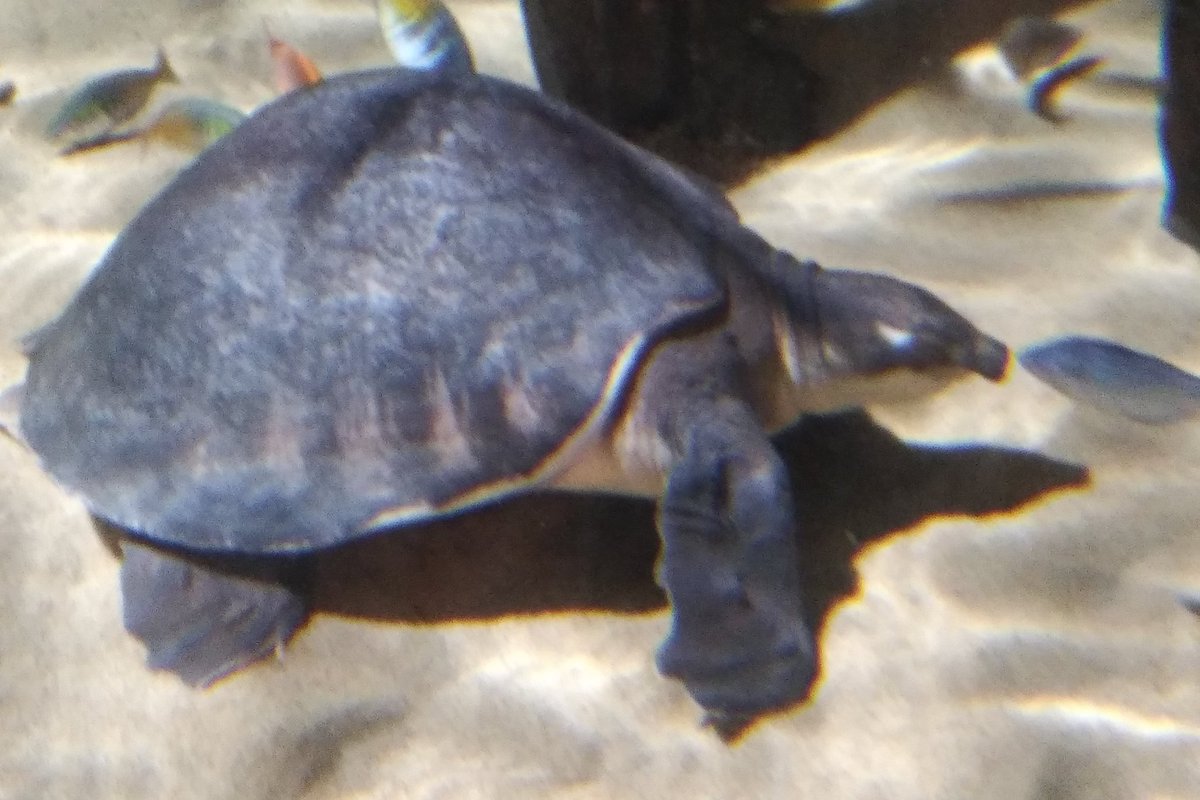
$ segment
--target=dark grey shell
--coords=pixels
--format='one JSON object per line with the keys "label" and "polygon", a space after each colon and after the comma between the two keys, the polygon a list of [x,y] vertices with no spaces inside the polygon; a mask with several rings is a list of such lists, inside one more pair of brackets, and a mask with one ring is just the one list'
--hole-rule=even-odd
{"label": "dark grey shell", "polygon": [[724,303],[723,283],[709,264],[712,241],[737,229],[735,216],[721,196],[537,93],[487,77],[450,78],[390,69],[337,77],[265,107],[201,157],[146,207],[121,235],[63,315],[32,340],[21,420],[22,433],[58,481],[80,492],[94,513],[153,539],[190,547],[254,552],[308,549],[342,542],[391,520],[421,519],[534,484],[613,408],[647,348],[664,332]]}

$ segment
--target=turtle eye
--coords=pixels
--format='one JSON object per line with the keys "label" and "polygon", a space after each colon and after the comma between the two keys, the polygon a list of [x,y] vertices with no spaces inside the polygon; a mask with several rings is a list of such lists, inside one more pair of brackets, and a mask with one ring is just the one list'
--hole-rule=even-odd
{"label": "turtle eye", "polygon": [[955,362],[953,347],[934,331],[928,330],[926,326],[919,325],[915,328],[898,327],[882,321],[875,321],[875,331],[883,349],[889,356],[885,359],[891,366],[919,370],[947,365]]}
{"label": "turtle eye", "polygon": [[912,330],[901,327],[896,327],[882,321],[876,321],[875,326],[877,335],[892,348],[898,351],[904,352],[912,348],[917,338],[916,334]]}

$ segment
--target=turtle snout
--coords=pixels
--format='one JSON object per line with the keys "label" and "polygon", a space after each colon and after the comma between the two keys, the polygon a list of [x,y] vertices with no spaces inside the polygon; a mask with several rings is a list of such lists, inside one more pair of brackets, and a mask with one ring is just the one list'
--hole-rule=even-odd
{"label": "turtle snout", "polygon": [[1002,342],[979,332],[975,338],[973,346],[967,354],[961,365],[992,381],[1000,381],[1005,377],[1011,360],[1010,351]]}

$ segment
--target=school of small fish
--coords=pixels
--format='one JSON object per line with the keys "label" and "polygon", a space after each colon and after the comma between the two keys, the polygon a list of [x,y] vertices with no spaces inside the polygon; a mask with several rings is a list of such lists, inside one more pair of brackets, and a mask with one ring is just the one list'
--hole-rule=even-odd
{"label": "school of small fish", "polygon": [[[1169,425],[1200,416],[1200,378],[1158,357],[1106,339],[1074,335],[1050,339],[1026,348],[1017,360],[1029,373],[1076,402],[1149,425]],[[1101,55],[1074,55],[1083,39],[1082,31],[1067,23],[1044,17],[1019,17],[1009,23],[994,44],[1014,77],[1028,85],[1028,102],[1031,110],[1048,121],[1059,123],[1066,118],[1056,109],[1056,96],[1066,84],[1097,71],[1106,61]]]}
{"label": "school of small fish", "polygon": [[[233,129],[246,115],[241,111],[218,101],[199,97],[179,97],[161,106],[144,124],[130,126],[146,108],[159,85],[180,82],[164,51],[159,49],[154,67],[122,70],[93,77],[72,92],[45,129],[47,138],[54,141],[71,135],[74,139],[62,148],[60,155],[72,155],[131,141],[156,142],[191,151],[200,151]],[[475,71],[468,43],[452,14],[440,0],[378,0],[375,9],[386,44],[399,64],[412,69],[457,72]],[[279,93],[299,90],[322,81],[321,71],[311,59],[293,45],[274,36],[263,23],[272,70],[272,84]],[[0,83],[0,106],[11,100],[16,91],[12,83]]]}
{"label": "school of small fish", "polygon": [[1083,34],[1078,28],[1055,19],[1033,16],[1020,16],[1007,23],[996,41],[996,47],[1015,77],[1023,81],[1030,80],[1038,71],[1051,67],[1064,59],[1081,41]]}

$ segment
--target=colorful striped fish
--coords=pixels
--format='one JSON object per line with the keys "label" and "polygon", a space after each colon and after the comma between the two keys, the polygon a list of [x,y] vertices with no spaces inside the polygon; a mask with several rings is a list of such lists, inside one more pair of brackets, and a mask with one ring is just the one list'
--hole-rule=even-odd
{"label": "colorful striped fish", "polygon": [[378,0],[377,6],[379,19],[384,38],[396,61],[403,66],[420,70],[436,70],[454,73],[474,73],[474,62],[467,42],[451,11],[439,0]]}
{"label": "colorful striped fish", "polygon": [[1051,18],[1031,16],[1022,16],[1009,21],[996,42],[996,47],[1017,80],[1026,81],[1031,79],[1041,70],[1049,68],[1062,61],[1082,41],[1083,33],[1079,28]]}

